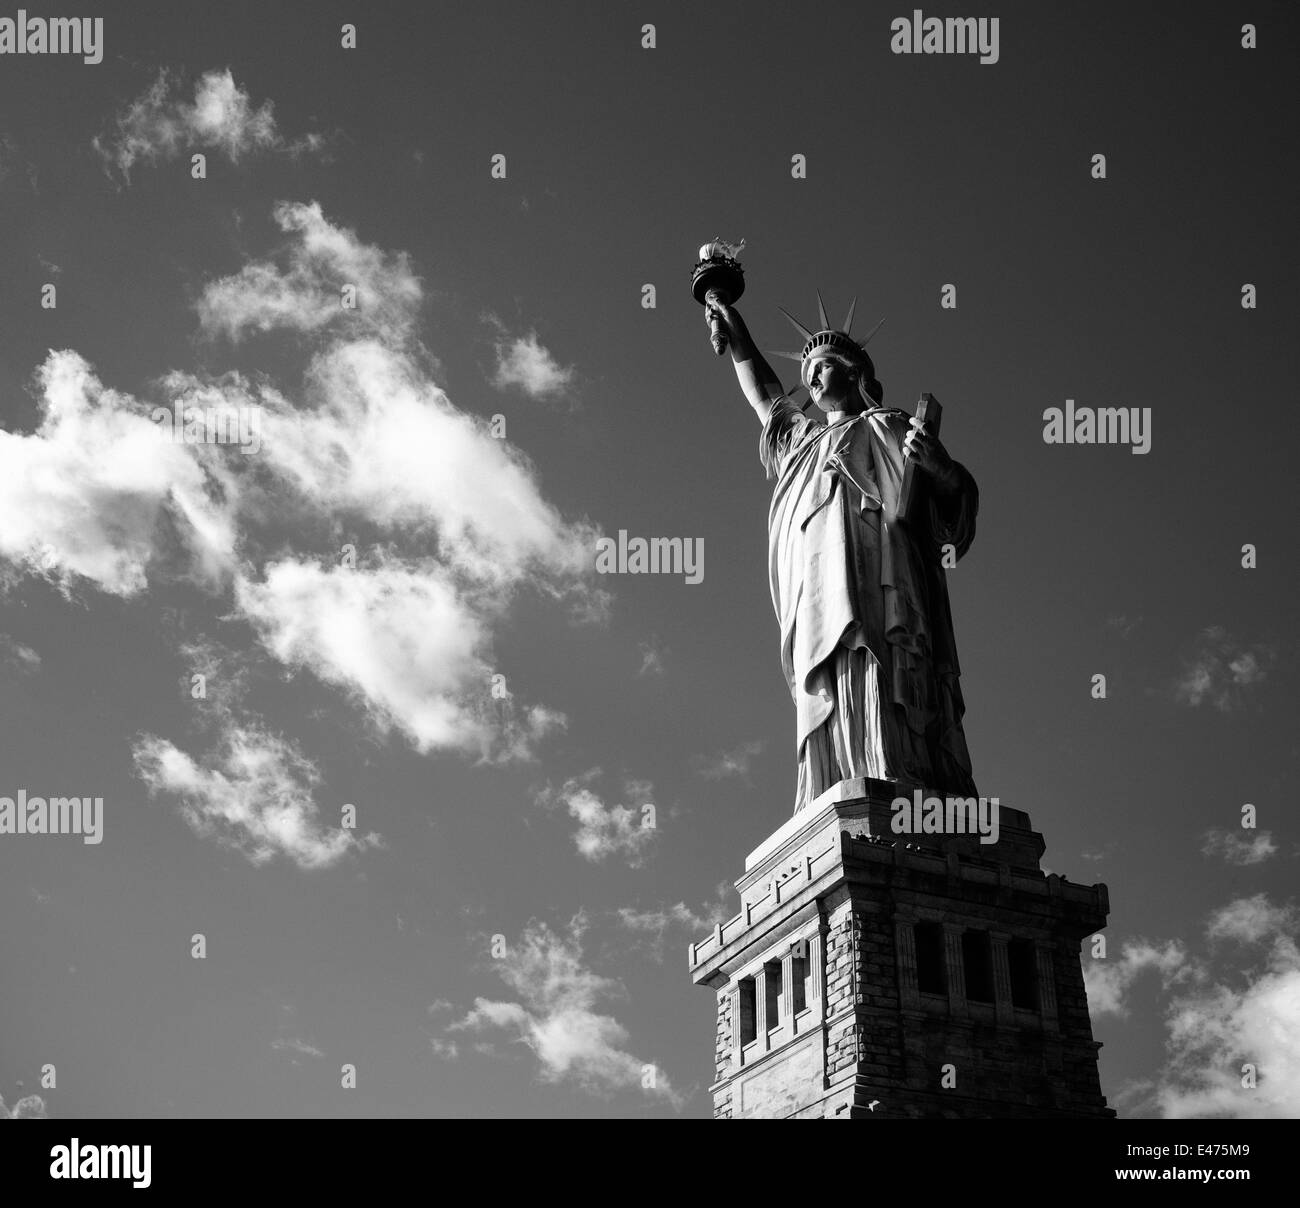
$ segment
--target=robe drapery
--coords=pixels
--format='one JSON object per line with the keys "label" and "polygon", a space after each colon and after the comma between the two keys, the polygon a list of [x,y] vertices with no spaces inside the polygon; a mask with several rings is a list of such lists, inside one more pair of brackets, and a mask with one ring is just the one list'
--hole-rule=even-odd
{"label": "robe drapery", "polygon": [[951,543],[960,559],[973,540],[978,502],[977,484],[963,466],[953,463],[960,482],[951,497],[939,498],[922,479],[910,524],[896,514],[904,467],[903,446],[911,417],[896,409],[879,407],[829,423],[806,415],[784,397],[774,404],[760,436],[760,460],[775,483],[769,516],[769,568],[772,599],[780,627],[782,667],[795,704],[799,772],[795,813],[839,780],[864,776],[907,781],[948,795],[977,796],[962,726],[964,706],[940,546]]}

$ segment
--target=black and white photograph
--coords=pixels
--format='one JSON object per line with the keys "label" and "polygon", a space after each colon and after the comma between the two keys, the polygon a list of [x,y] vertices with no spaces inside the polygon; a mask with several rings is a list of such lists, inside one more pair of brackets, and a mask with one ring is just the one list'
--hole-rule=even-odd
{"label": "black and white photograph", "polygon": [[[1300,837],[1287,784],[1299,773],[1296,544],[1299,11],[1284,2],[863,4],[330,0],[29,2],[0,11],[0,1115],[0,1162],[33,1191],[81,1179],[171,1195],[225,1186],[191,1139],[242,1148],[269,1122],[360,1162],[383,1135],[404,1151],[438,1122],[716,1120],[1004,1121],[1033,1172],[1100,1190],[1124,1181],[1248,1182],[1284,1151],[1271,1121],[1300,1117]],[[894,1124],[885,1150],[955,1191],[991,1157],[968,1129]],[[297,1187],[289,1158],[265,1155],[267,1188]],[[748,1169],[695,1143],[702,1172]]]}

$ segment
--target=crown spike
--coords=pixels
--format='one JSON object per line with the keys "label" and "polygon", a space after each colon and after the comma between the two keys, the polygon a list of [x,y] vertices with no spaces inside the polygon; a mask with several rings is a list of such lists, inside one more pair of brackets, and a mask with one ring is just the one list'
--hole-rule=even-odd
{"label": "crown spike", "polygon": [[885,321],[883,317],[882,318],[865,338],[860,342],[863,347],[865,347],[879,330]]}
{"label": "crown spike", "polygon": [[802,362],[802,354],[793,352],[769,350],[768,355],[780,357],[797,362]]}
{"label": "crown spike", "polygon": [[855,296],[850,306],[846,317],[843,323],[842,330],[847,334],[851,334],[851,327],[856,307],[857,297]]}
{"label": "crown spike", "polygon": [[782,307],[778,307],[781,311],[792,323],[800,333],[806,340],[812,340],[815,334],[809,330]]}
{"label": "crown spike", "polygon": [[817,297],[821,330],[829,330],[830,326],[824,304],[819,290],[817,290]]}

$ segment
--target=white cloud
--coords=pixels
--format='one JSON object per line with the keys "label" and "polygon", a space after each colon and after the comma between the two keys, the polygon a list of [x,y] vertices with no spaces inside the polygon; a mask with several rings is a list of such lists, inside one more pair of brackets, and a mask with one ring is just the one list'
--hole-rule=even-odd
{"label": "white cloud", "polygon": [[574,837],[575,846],[587,861],[600,862],[612,856],[622,857],[632,868],[643,864],[658,835],[657,827],[645,824],[649,818],[642,807],[648,804],[653,789],[648,782],[631,781],[625,787],[625,795],[632,805],[616,804],[607,806],[588,786],[599,773],[599,769],[593,769],[580,777],[571,778],[558,790],[547,788],[538,794],[538,803],[548,808],[561,804],[578,824]]}
{"label": "white cloud", "polygon": [[703,903],[698,911],[683,902],[651,909],[621,907],[617,912],[620,925],[633,934],[649,939],[649,951],[654,959],[662,961],[670,939],[676,944],[679,940],[683,951],[687,942],[700,938],[717,923],[732,917],[735,912],[728,905],[731,889],[725,881],[717,886],[714,900]]}
{"label": "white cloud", "polygon": [[513,338],[503,337],[496,342],[496,364],[493,382],[499,388],[517,387],[531,397],[541,399],[551,398],[562,393],[574,379],[575,371],[572,366],[561,366],[551,353],[541,344],[536,332],[531,332],[527,335]]}
{"label": "white cloud", "polygon": [[459,1055],[459,1046],[455,1041],[433,1036],[430,1040],[430,1047],[435,1056],[443,1060],[456,1060]]}
{"label": "white cloud", "polygon": [[442,390],[424,376],[412,358],[372,339],[343,342],[314,359],[309,375],[315,407],[300,410],[268,398],[262,459],[284,483],[296,489],[316,508],[332,513],[356,513],[382,526],[436,539],[439,560],[476,579],[507,588],[526,580],[556,595],[593,571],[596,531],[588,523],[568,524],[543,497],[533,468],[515,448],[491,437],[484,423],[456,409]]}
{"label": "white cloud", "polygon": [[1236,899],[1212,914],[1207,925],[1207,935],[1212,941],[1231,940],[1246,944],[1260,944],[1267,940],[1285,945],[1290,942],[1289,935],[1300,929],[1300,913],[1292,906],[1274,906],[1263,892],[1248,898]]}
{"label": "white cloud", "polygon": [[1276,658],[1276,648],[1264,643],[1248,644],[1234,637],[1221,626],[1207,627],[1199,636],[1192,652],[1184,661],[1183,670],[1172,689],[1173,698],[1177,703],[1192,707],[1207,703],[1223,713],[1243,706],[1248,691],[1265,680],[1269,669]]}
{"label": "white cloud", "polygon": [[230,723],[225,727],[220,747],[204,767],[170,742],[149,734],[137,741],[133,753],[137,771],[152,793],[178,796],[180,812],[195,832],[241,852],[256,865],[283,856],[305,870],[332,866],[350,852],[381,844],[380,836],[371,833],[361,837],[346,829],[325,829],[312,793],[319,780],[318,769],[291,744],[253,724]]}
{"label": "white cloud", "polygon": [[1148,970],[1158,971],[1165,989],[1198,973],[1197,966],[1190,964],[1187,951],[1181,943],[1171,940],[1161,947],[1143,939],[1125,944],[1120,958],[1094,959],[1084,961],[1084,979],[1091,1013],[1095,1016],[1106,1014],[1127,1015],[1129,1010],[1125,997],[1136,980]]}
{"label": "white cloud", "polygon": [[[207,288],[198,309],[205,329],[237,336],[249,328],[311,330],[339,322],[334,341],[312,358],[307,374],[309,406],[294,406],[274,392],[262,391],[264,449],[260,461],[284,488],[294,489],[311,509],[331,515],[356,515],[389,530],[435,542],[437,563],[451,576],[491,588],[496,599],[523,583],[599,611],[604,596],[591,585],[596,529],[585,521],[567,523],[542,495],[534,469],[519,451],[492,436],[484,422],[458,409],[433,380],[412,331],[422,291],[404,253],[388,255],[359,241],[353,232],[329,224],[316,204],[277,206],[277,221],[291,236],[285,270],[258,263]],[[239,381],[207,382],[172,374],[168,387],[198,402],[240,389]],[[341,310],[337,289],[340,280],[358,284],[363,302],[359,312]]]}
{"label": "white cloud", "polygon": [[[189,697],[189,703],[203,721],[222,726],[237,723],[240,711],[249,692],[250,678],[254,655],[234,650],[198,634],[191,640],[181,642],[177,650],[184,668],[183,686]],[[203,677],[203,696],[192,695],[195,674]]]}
{"label": "white cloud", "polygon": [[563,716],[540,706],[517,708],[512,700],[490,700],[489,619],[497,608],[490,600],[468,598],[447,570],[431,564],[415,570],[399,564],[382,564],[366,569],[285,560],[270,565],[260,583],[241,579],[237,586],[237,605],[258,631],[266,648],[283,664],[308,668],[321,680],[347,689],[381,731],[399,729],[420,752],[447,749],[477,752],[484,759],[528,758],[535,741],[563,725]]}
{"label": "white cloud", "polygon": [[21,672],[33,673],[39,670],[42,661],[39,653],[31,647],[14,639],[11,635],[0,633],[0,661]]}
{"label": "white cloud", "polygon": [[48,1119],[48,1111],[46,1103],[41,1096],[33,1094],[21,1097],[15,1101],[12,1110],[6,1106],[4,1099],[0,1096],[0,1120],[35,1119]]}
{"label": "white cloud", "polygon": [[631,931],[648,932],[660,934],[675,926],[691,930],[702,929],[710,924],[682,901],[674,905],[648,910],[626,907],[619,908],[618,913],[620,923]]}
{"label": "white cloud", "polygon": [[152,86],[115,117],[113,133],[96,137],[92,143],[108,168],[115,168],[128,181],[132,167],[139,161],[152,163],[195,151],[217,151],[234,163],[256,151],[282,150],[296,154],[304,150],[319,150],[324,140],[316,134],[289,144],[278,131],[270,100],[256,107],[248,93],[237,86],[229,69],[208,71],[197,80],[192,103],[181,97],[179,80],[163,69]]}
{"label": "white cloud", "polygon": [[[1152,967],[1161,973],[1166,1000],[1162,1009],[1166,1031],[1165,1062],[1153,1077],[1127,1084],[1120,1095],[1135,1114],[1179,1118],[1293,1118],[1300,1115],[1300,945],[1300,911],[1293,905],[1274,905],[1263,893],[1233,901],[1210,914],[1205,930],[1211,953],[1205,957],[1191,957],[1177,940],[1160,947],[1143,941],[1127,946],[1120,963],[1094,961],[1084,967],[1092,1014],[1129,1013],[1123,997],[1139,974]],[[1244,1065],[1255,1066],[1255,1087],[1243,1087]],[[1229,954],[1222,950],[1227,942],[1235,946]]]}
{"label": "white cloud", "polygon": [[[504,957],[493,964],[518,1000],[498,1001],[478,998],[468,1015],[451,1025],[451,1031],[504,1032],[530,1048],[538,1060],[540,1078],[548,1083],[572,1082],[590,1092],[600,1094],[642,1088],[645,1061],[627,1051],[628,1031],[612,1016],[597,1009],[606,1000],[626,997],[619,982],[596,974],[584,965],[581,942],[586,920],[580,915],[571,922],[567,935],[558,935],[543,923],[532,922]],[[662,1098],[681,1108],[681,1100],[663,1072],[655,1069],[655,1087],[642,1092]]]}
{"label": "white cloud", "polygon": [[[1170,1018],[1169,1067],[1154,1096],[1161,1116],[1168,1118],[1295,1118],[1300,1115],[1300,1049],[1295,1040],[1300,1031],[1300,968],[1273,969],[1242,989],[1217,985],[1197,997],[1182,1000]],[[1256,1066],[1256,1087],[1243,1087],[1247,1062]]]}
{"label": "white cloud", "polygon": [[252,386],[235,372],[209,379],[173,370],[159,381],[171,405],[227,416],[256,411],[262,444],[254,458],[220,444],[170,442],[151,417],[153,408],[102,386],[84,360],[72,352],[52,353],[40,371],[42,423],[33,436],[0,432],[0,554],[42,573],[41,559],[56,559],[53,573],[84,576],[108,592],[131,595],[145,586],[147,569],[167,545],[164,521],[173,525],[209,573],[230,568],[241,523],[282,514],[290,501],[304,514],[365,519],[391,532],[435,545],[440,566],[501,592],[525,584],[600,611],[606,597],[591,584],[596,531],[587,521],[567,522],[543,496],[532,464],[507,442],[492,438],[484,422],[458,409],[428,375],[425,359],[409,341],[420,288],[403,254],[388,256],[327,222],[315,206],[279,206],[276,213],[292,236],[289,270],[270,294],[258,292],[241,273],[210,286],[199,309],[210,327],[236,335],[250,327],[311,326],[343,313],[322,282],[333,274],[351,275],[371,302],[364,331],[352,326],[310,360],[306,405],[292,403],[268,385]]}
{"label": "white cloud", "polygon": [[1276,853],[1278,849],[1269,830],[1235,832],[1219,828],[1213,828],[1205,832],[1203,838],[1202,855],[1220,855],[1230,864],[1245,866],[1262,862]]}
{"label": "white cloud", "polygon": [[[347,692],[381,730],[399,732],[420,751],[455,750],[494,760],[531,758],[536,743],[565,724],[554,707],[488,698],[493,634],[523,589],[563,602],[587,620],[599,619],[609,602],[592,574],[596,530],[584,519],[568,521],[547,501],[529,459],[454,404],[432,378],[434,363],[413,334],[422,290],[405,253],[385,253],[328,221],[314,204],[280,204],[274,214],[288,238],[281,260],[255,263],[207,288],[198,307],[205,331],[237,338],[251,330],[323,331],[327,339],[308,361],[304,398],[291,401],[266,381],[172,371],[159,380],[170,404],[223,416],[256,411],[261,445],[253,457],[233,446],[168,441],[147,404],[104,387],[75,352],[52,353],[41,372],[43,419],[31,436],[0,432],[0,563],[56,581],[66,591],[81,580],[121,597],[136,595],[173,563],[214,591],[233,586],[235,607],[275,657]],[[155,738],[154,761],[209,803],[192,816],[207,820],[211,799],[220,799],[255,850],[265,852],[256,809],[235,810],[242,781],[222,782],[222,763],[204,769]],[[380,543],[350,572],[293,552],[359,529]],[[209,709],[233,734],[259,750],[259,740],[219,701]],[[351,318],[337,305],[340,280],[358,285],[362,308]],[[295,858],[312,859],[311,841]]]}
{"label": "white cloud", "polygon": [[238,494],[235,481],[221,463],[216,446],[183,444],[167,439],[168,429],[153,422],[135,399],[103,387],[86,361],[72,351],[51,352],[37,373],[42,419],[35,433],[26,435],[0,431],[0,555],[30,573],[46,576],[67,591],[77,580],[87,580],[110,595],[131,596],[145,588],[149,568],[179,542],[199,576],[214,581],[231,566],[236,544],[233,508]]}
{"label": "white cloud", "polygon": [[[1168,1061],[1154,1092],[1154,1105],[1164,1118],[1295,1118],[1300,1115],[1300,949],[1296,944],[1300,915],[1294,907],[1275,907],[1262,895],[1236,900],[1212,915],[1206,931],[1212,942],[1231,940],[1245,946],[1252,963],[1229,980],[1221,978],[1171,1002],[1168,1011]],[[1243,1066],[1248,1063],[1256,1067],[1254,1088],[1243,1087]]]}
{"label": "white cloud", "polygon": [[672,929],[680,929],[685,933],[693,933],[709,929],[716,923],[732,916],[726,905],[727,885],[719,885],[717,898],[712,902],[706,902],[698,912],[681,901],[674,905],[647,910],[630,907],[618,908],[619,922],[630,931],[652,933],[659,936]]}
{"label": "white cloud", "polygon": [[[248,263],[239,272],[206,285],[196,305],[201,329],[209,336],[222,335],[236,342],[250,330],[263,333],[279,329],[310,333],[331,326],[372,334],[396,345],[409,336],[424,291],[405,251],[390,255],[359,240],[353,231],[329,223],[318,204],[280,202],[273,208],[273,219],[291,238],[283,256],[284,268],[268,260]],[[343,287],[355,287],[354,307],[344,307]]]}

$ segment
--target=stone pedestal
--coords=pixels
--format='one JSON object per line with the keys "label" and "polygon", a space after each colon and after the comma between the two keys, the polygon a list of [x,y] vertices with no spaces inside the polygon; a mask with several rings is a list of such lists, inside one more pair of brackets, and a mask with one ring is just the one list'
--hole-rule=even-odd
{"label": "stone pedestal", "polygon": [[837,785],[751,852],[740,880],[741,912],[689,949],[692,978],[718,994],[715,1112],[717,1118],[1113,1118],[1101,1090],[1080,961],[1081,940],[1104,927],[1109,908],[1105,885],[1080,886],[1039,869],[1044,844],[1023,811],[1001,807],[999,842],[983,845],[975,834],[894,834],[892,802],[913,786],[856,779]]}

